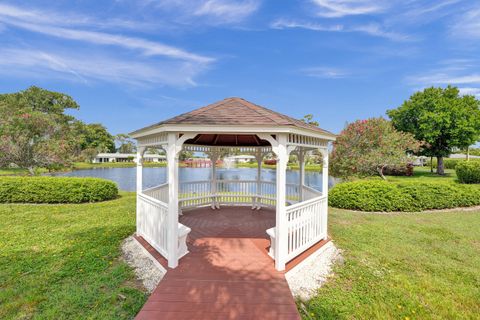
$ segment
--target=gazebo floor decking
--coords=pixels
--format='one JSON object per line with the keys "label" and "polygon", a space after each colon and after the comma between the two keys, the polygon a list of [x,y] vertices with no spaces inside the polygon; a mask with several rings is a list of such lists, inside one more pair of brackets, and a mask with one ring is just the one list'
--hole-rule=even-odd
{"label": "gazebo floor decking", "polygon": [[[273,261],[268,255],[269,240],[265,231],[275,225],[275,211],[270,209],[252,210],[247,207],[223,207],[219,210],[204,208],[188,211],[180,218],[180,222],[192,229],[188,240],[189,254],[181,259],[177,268],[170,269],[149,298],[137,316],[136,319],[260,319],[300,319],[294,300],[283,273],[275,270]],[[162,265],[166,266],[166,260],[141,238],[137,238]]]}

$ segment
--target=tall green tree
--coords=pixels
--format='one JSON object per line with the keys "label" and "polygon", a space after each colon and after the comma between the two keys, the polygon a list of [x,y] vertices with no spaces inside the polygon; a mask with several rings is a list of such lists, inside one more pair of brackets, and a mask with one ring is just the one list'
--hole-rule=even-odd
{"label": "tall green tree", "polygon": [[300,120],[308,124],[314,125],[315,126],[319,126],[319,125],[318,121],[314,120],[314,118],[313,114],[307,114],[301,119]]}
{"label": "tall green tree", "polygon": [[51,167],[68,164],[72,157],[76,141],[73,134],[72,125],[75,118],[64,113],[66,109],[79,109],[78,105],[70,96],[60,93],[46,90],[33,86],[25,90],[16,93],[0,95],[0,167],[13,164],[29,170],[32,175],[37,167]]}
{"label": "tall green tree", "polygon": [[115,145],[114,138],[107,130],[103,125],[98,123],[86,124],[81,121],[76,121],[75,126],[74,124],[76,135],[78,140],[77,149],[78,147],[77,153],[80,158],[90,160],[97,154],[101,152],[115,152]]}
{"label": "tall green tree", "polygon": [[385,180],[384,169],[388,167],[405,167],[408,162],[407,151],[417,151],[419,143],[411,134],[397,131],[390,122],[382,118],[372,118],[367,120],[358,120],[347,125],[337,138],[333,145],[333,149],[330,164],[331,173],[335,176],[345,178],[358,175],[363,176],[379,175]]}
{"label": "tall green tree", "polygon": [[457,148],[464,149],[473,144],[480,139],[480,101],[476,100],[474,96],[468,95],[461,96],[457,87],[448,86],[447,88],[438,88],[432,87],[415,93],[397,109],[388,110],[387,113],[391,119],[394,126],[399,130],[406,132],[412,133],[416,139],[425,142],[422,153],[427,156],[433,157],[437,157],[437,174],[444,175],[444,169],[443,159],[452,153],[452,149]]}
{"label": "tall green tree", "polygon": [[97,123],[85,124],[85,131],[83,139],[83,148],[95,148],[102,152],[115,152],[115,147],[114,138],[107,130],[102,124]]}
{"label": "tall green tree", "polygon": [[136,144],[134,140],[127,134],[120,133],[115,136],[115,142],[117,146],[117,151],[121,153],[132,153],[136,152]]}

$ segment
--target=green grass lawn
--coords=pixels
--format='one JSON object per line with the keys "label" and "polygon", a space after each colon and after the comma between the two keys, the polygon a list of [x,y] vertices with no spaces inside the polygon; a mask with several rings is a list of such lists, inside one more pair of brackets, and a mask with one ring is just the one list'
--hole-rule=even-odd
{"label": "green grass lawn", "polygon": [[146,300],[146,295],[136,281],[130,268],[118,258],[121,256],[120,245],[123,239],[135,231],[135,198],[133,193],[123,193],[119,199],[95,204],[63,205],[18,205],[0,204],[0,319],[93,319],[127,319],[133,317]]}
{"label": "green grass lawn", "polygon": [[[335,267],[335,275],[319,292],[318,296],[306,304],[305,319],[459,319],[475,319],[480,313],[480,210],[455,212],[377,215],[330,209],[330,233],[337,246],[344,250],[345,263]],[[120,243],[135,230],[135,200],[134,193],[123,193],[119,199],[95,204],[63,205],[0,205],[0,319],[131,319],[147,299],[129,267],[121,261]]]}
{"label": "green grass lawn", "polygon": [[28,171],[26,169],[14,168],[0,168],[0,176],[11,175],[24,175],[28,174]]}
{"label": "green grass lawn", "polygon": [[[66,171],[87,169],[100,168],[127,168],[136,167],[136,164],[132,162],[123,162],[101,163],[93,163],[79,162],[75,162],[71,168],[60,169],[60,171]],[[19,168],[0,168],[0,176],[23,175],[29,175],[28,170]],[[145,167],[165,167],[167,163],[163,162],[146,162],[142,165]],[[35,171],[39,174],[47,173],[49,171],[44,168],[39,168]]]}
{"label": "green grass lawn", "polygon": [[480,314],[480,211],[381,215],[346,211],[337,209],[330,209],[329,231],[337,246],[344,250],[345,264],[335,268],[335,276],[319,291],[318,296],[306,304],[307,313],[303,314],[304,319],[478,319]]}
{"label": "green grass lawn", "polygon": [[398,182],[403,181],[407,181],[430,182],[452,182],[456,181],[457,177],[454,169],[445,169],[445,175],[442,176],[435,173],[431,173],[429,167],[414,167],[414,176],[387,176],[387,181]]}

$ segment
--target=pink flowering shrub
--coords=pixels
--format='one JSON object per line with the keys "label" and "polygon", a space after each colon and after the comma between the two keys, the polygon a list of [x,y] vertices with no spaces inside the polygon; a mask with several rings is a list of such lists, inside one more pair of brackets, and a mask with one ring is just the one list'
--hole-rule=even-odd
{"label": "pink flowering shrub", "polygon": [[418,151],[420,144],[411,134],[397,131],[390,122],[382,118],[372,118],[365,120],[358,120],[347,125],[337,138],[333,145],[333,150],[330,163],[332,174],[337,177],[347,178],[353,176],[365,176],[380,175],[384,179],[384,170],[387,168],[402,167],[407,166],[408,162],[407,151]]}

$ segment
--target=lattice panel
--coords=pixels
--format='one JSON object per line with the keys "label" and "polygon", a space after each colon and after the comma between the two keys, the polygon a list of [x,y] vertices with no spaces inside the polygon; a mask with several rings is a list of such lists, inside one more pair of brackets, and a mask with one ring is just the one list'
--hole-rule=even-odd
{"label": "lattice panel", "polygon": [[156,134],[143,137],[137,139],[139,147],[140,146],[157,146],[165,144],[167,144],[167,133],[158,133],[160,134]]}
{"label": "lattice panel", "polygon": [[328,140],[321,139],[297,134],[289,134],[288,139],[288,144],[293,145],[311,147],[327,147],[328,145]]}
{"label": "lattice panel", "polygon": [[214,147],[206,146],[188,145],[184,145],[183,148],[185,151],[198,152],[204,152],[206,153],[215,151],[221,153],[231,153],[237,151],[243,154],[255,154],[259,151],[262,153],[268,153],[272,151],[271,147]]}

